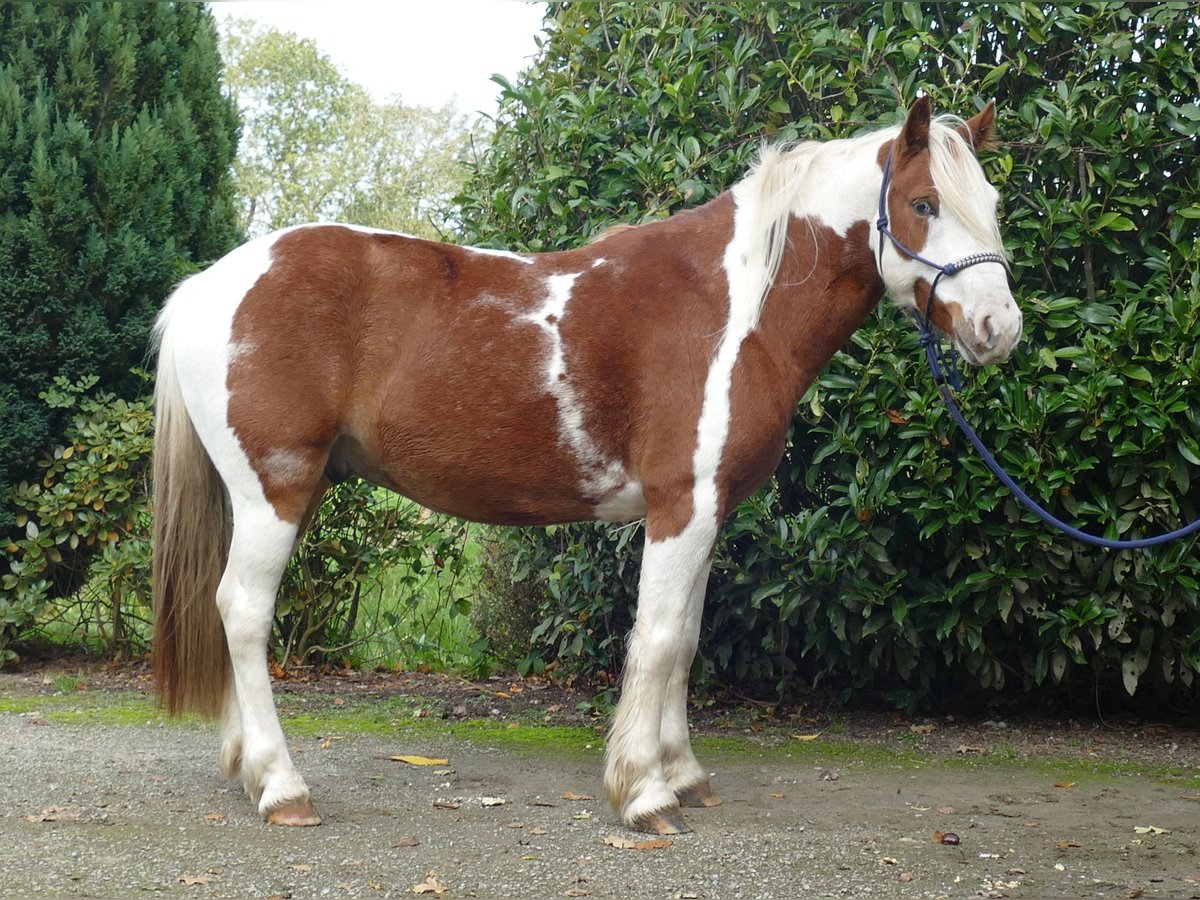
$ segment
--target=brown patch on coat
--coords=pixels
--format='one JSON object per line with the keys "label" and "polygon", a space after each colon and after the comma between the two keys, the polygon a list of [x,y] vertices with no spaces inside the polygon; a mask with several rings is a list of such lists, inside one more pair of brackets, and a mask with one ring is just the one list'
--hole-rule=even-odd
{"label": "brown patch on coat", "polygon": [[[788,427],[799,399],[831,357],[844,344],[882,297],[883,289],[868,240],[870,224],[862,220],[849,228],[845,238],[818,222],[804,222],[793,218],[789,224],[789,253],[768,296],[758,327],[747,337],[735,367],[731,395],[731,418],[729,438],[722,461],[719,482],[731,506],[751,495],[775,471],[783,452]],[[764,390],[764,385],[779,386],[775,391]],[[814,257],[822,263],[814,268]]]}
{"label": "brown patch on coat", "polygon": [[[235,316],[232,339],[238,349],[228,370],[229,420],[278,516],[291,522],[302,519],[325,473],[336,479],[357,475],[407,495],[425,506],[474,520],[512,524],[542,524],[592,518],[601,496],[588,495],[582,485],[614,461],[640,483],[666,533],[691,517],[691,468],[704,374],[728,314],[727,288],[719,260],[731,233],[731,200],[726,198],[665,221],[614,234],[602,255],[592,247],[535,257],[532,264],[432,242],[330,226],[303,228],[278,239],[270,269],[245,296]],[[581,461],[560,433],[560,410],[546,378],[551,345],[546,323],[561,334],[567,377],[583,414],[584,428],[598,458]],[[577,273],[568,304],[555,321],[536,312],[547,300],[549,276]],[[680,366],[680,354],[697,365]]]}

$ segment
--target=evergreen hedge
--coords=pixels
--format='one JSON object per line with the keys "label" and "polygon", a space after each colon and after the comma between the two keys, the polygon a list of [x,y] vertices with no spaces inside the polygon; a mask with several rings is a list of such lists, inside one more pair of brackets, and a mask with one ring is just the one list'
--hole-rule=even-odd
{"label": "evergreen hedge", "polygon": [[[936,110],[967,116],[995,97],[1002,142],[984,166],[1004,198],[1001,222],[1026,323],[1023,343],[1008,366],[968,375],[962,405],[986,441],[1035,497],[1069,520],[1116,538],[1153,534],[1200,515],[1200,135],[1198,16],[1188,4],[830,4],[552,3],[548,34],[534,63],[515,83],[505,82],[495,135],[462,196],[469,242],[542,251],[573,246],[611,224],[653,218],[709,199],[744,174],[762,141],[845,136],[899,120],[920,91],[931,96]],[[898,702],[922,703],[949,687],[994,690],[1052,685],[1152,687],[1167,696],[1193,696],[1200,664],[1200,565],[1194,539],[1149,552],[1094,551],[1052,532],[1016,506],[954,429],[926,374],[913,327],[885,303],[828,368],[798,408],[785,457],[770,484],[730,515],[711,578],[697,674],[788,689],[828,678],[848,689],[889,689]],[[510,533],[509,563],[514,596],[542,596],[528,668],[558,657],[610,669],[634,604],[640,538],[627,528],[589,525]]]}
{"label": "evergreen hedge", "polygon": [[[0,664],[12,654],[7,644],[37,619],[49,597],[68,596],[89,576],[112,589],[96,606],[108,608],[108,650],[126,648],[132,623],[146,594],[145,457],[149,447],[147,385],[136,367],[145,361],[150,328],[158,307],[179,279],[238,243],[230,168],[239,130],[236,109],[221,89],[215,27],[206,6],[188,3],[0,3],[0,547],[6,548],[0,578]],[[94,387],[99,396],[79,399]]]}
{"label": "evergreen hedge", "polygon": [[[130,371],[145,360],[149,328],[158,307],[176,281],[202,263],[220,256],[238,241],[230,168],[239,131],[236,110],[220,86],[220,63],[211,13],[200,3],[0,3],[0,498],[12,484],[37,475],[36,462],[66,427],[67,414],[39,399],[61,377],[98,376],[100,387],[132,400],[145,387]],[[0,535],[12,528],[12,509],[0,502]]]}

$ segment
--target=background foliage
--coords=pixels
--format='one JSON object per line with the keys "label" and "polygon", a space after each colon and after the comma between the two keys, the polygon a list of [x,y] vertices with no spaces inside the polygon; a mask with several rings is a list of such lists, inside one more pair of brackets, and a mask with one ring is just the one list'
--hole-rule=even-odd
{"label": "background foliage", "polygon": [[[16,482],[34,475],[40,452],[50,446],[66,421],[64,411],[38,399],[59,375],[74,380],[88,373],[97,375],[102,386],[129,400],[145,387],[129,370],[144,360],[148,330],[159,303],[182,274],[230,249],[238,240],[229,170],[237,139],[236,111],[221,90],[215,30],[208,10],[200,4],[58,4],[0,3],[0,348],[0,497]],[[12,526],[12,511],[0,503],[0,534]]]}
{"label": "background foliage", "polygon": [[[1194,398],[1200,363],[1199,41],[1195,13],[1184,3],[1144,4],[805,4],[555,4],[540,58],[516,84],[506,83],[492,146],[476,163],[462,199],[470,242],[542,250],[573,246],[608,225],[654,217],[709,199],[745,173],[761,140],[843,136],[897,121],[919,92],[929,93],[937,110],[968,116],[996,97],[1002,143],[984,167],[1004,198],[1002,221],[1026,325],[1024,343],[1008,367],[972,376],[962,399],[984,438],[1034,495],[1069,519],[1122,538],[1154,532],[1200,515],[1200,416]],[[698,673],[779,686],[830,679],[849,688],[887,688],[899,702],[926,702],[937,689],[1076,684],[1191,690],[1200,664],[1200,565],[1193,540],[1159,551],[1119,553],[1091,550],[1052,534],[1015,506],[953,430],[924,372],[912,327],[884,305],[837,358],[801,404],[783,462],[766,489],[733,513],[713,569]],[[614,638],[628,628],[639,542],[618,528],[576,526],[511,536],[515,595],[546,593],[527,668],[564,653],[592,667],[613,667]]]}
{"label": "background foliage", "polygon": [[[329,217],[434,236],[449,224],[448,199],[461,182],[460,160],[469,132],[454,111],[372,103],[363,87],[344,78],[312,42],[234,20],[221,45],[228,65],[222,71],[210,18],[200,5],[158,4],[135,16],[119,5],[40,6],[0,7],[15,25],[0,40],[21,48],[12,67],[0,69],[0,88],[13,87],[10,112],[28,117],[59,97],[45,119],[96,139],[93,156],[59,148],[37,196],[59,225],[42,233],[43,209],[21,206],[31,188],[18,181],[0,182],[4,228],[45,241],[64,241],[62,227],[80,232],[86,264],[72,263],[65,242],[50,261],[23,257],[0,260],[0,284],[21,283],[30,316],[0,322],[0,336],[15,340],[11,370],[37,389],[39,371],[104,372],[71,381],[60,375],[22,401],[22,422],[0,421],[0,442],[10,438],[26,480],[0,490],[16,528],[4,541],[6,564],[0,579],[0,663],[13,656],[13,638],[42,635],[123,656],[146,649],[150,589],[148,467],[153,422],[148,401],[120,399],[147,393],[146,379],[126,369],[144,356],[153,312],[201,253],[219,256],[237,236],[238,211],[250,233]],[[363,483],[345,483],[332,490],[287,570],[276,611],[272,647],[280,662],[392,662],[399,655],[479,669],[488,661],[468,627],[465,568],[468,530],[463,524],[425,515],[412,504],[385,500]],[[48,313],[59,309],[90,327],[76,336],[97,346],[77,347],[65,340],[55,348]],[[202,130],[205,120],[187,103],[198,98],[214,103],[227,130],[222,145]],[[224,232],[196,232],[191,218],[199,201]],[[123,316],[118,346],[96,324],[109,312]],[[46,141],[16,125],[12,141],[30,140],[35,156]],[[231,160],[238,128],[234,100],[246,116],[238,158]],[[42,421],[46,434],[33,437],[19,426]],[[18,353],[36,347],[44,356],[34,365]],[[77,293],[54,295],[65,279]],[[33,279],[30,269],[59,279]],[[135,122],[122,125],[127,105]]]}
{"label": "background foliage", "polygon": [[231,18],[223,29],[222,52],[227,64],[225,81],[246,120],[235,166],[244,228],[254,236],[288,225],[319,220],[349,222],[434,238],[447,237],[455,222],[450,200],[462,184],[462,161],[472,131],[451,104],[440,109],[405,105],[399,96],[377,105],[364,87],[345,77],[311,40],[261,27],[248,20]]}

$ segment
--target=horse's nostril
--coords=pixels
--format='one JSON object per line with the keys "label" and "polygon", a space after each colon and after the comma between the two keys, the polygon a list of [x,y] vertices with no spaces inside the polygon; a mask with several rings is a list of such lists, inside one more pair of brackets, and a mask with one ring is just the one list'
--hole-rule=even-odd
{"label": "horse's nostril", "polygon": [[981,323],[980,330],[984,345],[989,349],[995,348],[996,340],[996,334],[991,315],[984,317]]}

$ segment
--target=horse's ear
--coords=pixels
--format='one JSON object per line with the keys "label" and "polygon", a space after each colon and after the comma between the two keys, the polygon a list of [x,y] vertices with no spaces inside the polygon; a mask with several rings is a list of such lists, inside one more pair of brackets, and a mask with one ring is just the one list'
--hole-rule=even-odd
{"label": "horse's ear", "polygon": [[995,136],[995,99],[988,102],[984,109],[956,129],[977,154],[980,150],[990,148]]}
{"label": "horse's ear", "polygon": [[901,155],[913,155],[928,147],[931,112],[931,103],[926,95],[916,100],[910,110],[901,131],[899,142]]}

